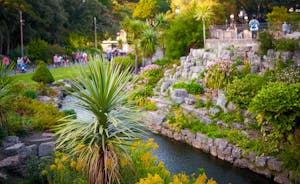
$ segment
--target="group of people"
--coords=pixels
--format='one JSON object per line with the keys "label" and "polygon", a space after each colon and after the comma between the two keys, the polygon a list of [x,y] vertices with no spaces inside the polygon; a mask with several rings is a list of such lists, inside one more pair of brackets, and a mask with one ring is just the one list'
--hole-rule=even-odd
{"label": "group of people", "polygon": [[73,62],[82,62],[80,63],[86,64],[88,59],[88,56],[86,52],[72,52],[72,58]]}
{"label": "group of people", "polygon": [[119,48],[115,48],[111,50],[107,50],[105,51],[106,57],[107,60],[109,61],[113,60],[111,59],[118,56],[121,56],[125,54],[122,52],[121,51]]}
{"label": "group of people", "polygon": [[57,54],[56,53],[53,57],[53,61],[54,67],[63,66],[61,65],[66,66],[67,66],[67,65],[69,62],[67,55],[63,54],[65,55],[60,56]]}
{"label": "group of people", "polygon": [[23,73],[27,72],[26,71],[27,66],[30,62],[29,58],[26,56],[22,57],[18,57],[17,60],[17,69],[18,69]]}

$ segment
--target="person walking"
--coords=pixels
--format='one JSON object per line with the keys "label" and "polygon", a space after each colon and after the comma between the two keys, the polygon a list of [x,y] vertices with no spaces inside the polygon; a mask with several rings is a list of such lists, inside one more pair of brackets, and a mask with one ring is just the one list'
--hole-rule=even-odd
{"label": "person walking", "polygon": [[251,20],[250,19],[249,25],[252,36],[252,39],[256,39],[257,37],[257,33],[259,29],[259,21],[256,19],[255,14]]}
{"label": "person walking", "polygon": [[286,35],[289,31],[289,26],[285,21],[282,25],[283,36],[287,36]]}
{"label": "person walking", "polygon": [[4,56],[3,61],[3,63],[5,67],[5,71],[7,71],[8,68],[10,63],[9,58],[6,56]]}

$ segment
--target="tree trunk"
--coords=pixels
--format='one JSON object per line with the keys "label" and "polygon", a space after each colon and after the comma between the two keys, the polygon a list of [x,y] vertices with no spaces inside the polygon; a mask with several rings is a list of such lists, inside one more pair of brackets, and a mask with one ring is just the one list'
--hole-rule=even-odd
{"label": "tree trunk", "polygon": [[8,55],[10,51],[10,36],[8,32],[7,37],[7,46],[6,55]]}
{"label": "tree trunk", "polygon": [[139,52],[138,53],[138,48],[139,47],[135,46],[135,55],[136,53],[135,58],[135,74],[138,74],[138,58],[139,60],[138,56]]}
{"label": "tree trunk", "polygon": [[203,49],[205,46],[206,36],[205,32],[206,34],[205,29],[205,21],[201,21],[203,22]]}

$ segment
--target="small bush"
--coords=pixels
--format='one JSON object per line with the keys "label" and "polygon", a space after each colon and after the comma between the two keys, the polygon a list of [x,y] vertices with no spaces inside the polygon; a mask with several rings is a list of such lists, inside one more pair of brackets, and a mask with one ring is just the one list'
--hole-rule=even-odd
{"label": "small bush", "polygon": [[169,59],[165,58],[161,59],[158,59],[155,61],[153,63],[162,67],[168,65],[170,63]]}
{"label": "small bush", "polygon": [[274,48],[273,41],[274,39],[272,35],[266,31],[264,31],[259,33],[259,39],[260,43],[259,48],[262,55],[268,54],[267,53],[267,52],[269,49],[273,49]]}
{"label": "small bush", "polygon": [[77,115],[74,109],[66,109],[68,110],[63,110],[64,115],[67,116],[71,116],[72,119],[76,119],[77,117]]}
{"label": "small bush", "polygon": [[48,69],[45,63],[44,62],[40,62],[37,67],[37,68],[32,77],[32,80],[36,81],[35,82],[48,83],[54,82],[54,79],[51,73]]}
{"label": "small bush", "polygon": [[226,95],[227,99],[232,102],[240,108],[242,109],[246,109],[250,103],[252,99],[255,96],[265,83],[265,82],[264,78],[256,74],[249,74],[244,77],[245,78],[238,79],[234,79],[232,83],[227,86]]}
{"label": "small bush", "polygon": [[275,49],[279,51],[294,51],[298,49],[299,47],[299,41],[294,39],[289,39],[282,38],[275,40],[274,45],[275,45]]}
{"label": "small bush", "polygon": [[11,107],[13,111],[17,113],[18,115],[23,117],[26,118],[31,118],[30,124],[27,125],[29,126],[36,130],[45,130],[49,129],[54,125],[58,124],[58,120],[63,117],[63,113],[59,111],[58,110],[58,109],[51,104],[49,104],[43,103],[35,99],[33,99],[22,97],[17,97],[19,98],[10,105],[13,107]]}
{"label": "small bush", "polygon": [[297,126],[296,119],[300,117],[300,83],[293,84],[277,83],[271,83],[266,86],[262,88],[259,92],[253,99],[249,106],[250,111],[257,114],[257,119],[261,126],[264,122],[268,122],[273,125],[274,129],[272,132],[273,140],[276,139],[279,141],[284,140],[288,140],[290,134],[294,131]]}
{"label": "small bush", "polygon": [[189,94],[202,94],[204,89],[203,88],[203,87],[194,80],[193,80],[189,83],[182,82],[174,84],[172,87],[176,89],[179,88],[181,88],[186,89]]}
{"label": "small bush", "polygon": [[121,66],[121,70],[122,68],[123,70],[129,67],[129,68],[133,69],[134,67],[134,59],[132,59],[129,57],[115,57],[113,60],[113,62]]}
{"label": "small bush", "polygon": [[35,99],[37,96],[37,94],[35,90],[27,89],[29,90],[25,90],[23,93],[24,96],[28,98]]}

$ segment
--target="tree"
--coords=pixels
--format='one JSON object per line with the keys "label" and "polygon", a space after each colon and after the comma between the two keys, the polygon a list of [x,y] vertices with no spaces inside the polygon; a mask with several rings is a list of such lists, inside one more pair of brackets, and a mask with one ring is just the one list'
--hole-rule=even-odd
{"label": "tree", "polygon": [[134,20],[127,18],[122,22],[122,26],[124,30],[128,33],[127,35],[128,43],[132,44],[134,46],[135,54],[135,73],[138,73],[138,69],[139,53],[139,49],[141,36],[144,30],[147,29],[147,25],[142,21],[138,20]]}
{"label": "tree", "polygon": [[163,55],[165,55],[166,40],[164,32],[169,28],[169,22],[166,18],[165,14],[159,13],[161,14],[156,15],[155,20],[155,25],[154,25],[156,32],[157,36],[157,40],[159,45],[161,48],[163,52]]}
{"label": "tree", "polygon": [[157,13],[158,7],[157,0],[140,0],[135,8],[132,17],[133,15],[133,18],[149,19],[153,18],[153,16]]}
{"label": "tree", "polygon": [[105,184],[120,183],[119,160],[121,156],[127,158],[126,146],[136,139],[140,131],[138,124],[136,123],[139,116],[133,108],[125,103],[130,94],[126,87],[136,81],[134,77],[133,81],[128,67],[125,71],[121,71],[120,66],[117,66],[113,63],[109,63],[97,60],[88,63],[87,67],[81,68],[79,78],[73,82],[75,92],[70,94],[79,100],[78,106],[92,114],[93,118],[86,120],[81,120],[66,118],[61,120],[62,124],[56,127],[58,137],[57,142],[57,149],[61,149],[66,152],[71,156],[76,156],[82,159],[84,164],[85,169],[88,173],[88,179],[90,184]]}
{"label": "tree", "polygon": [[272,12],[268,13],[267,16],[267,20],[268,22],[277,23],[284,23],[282,22],[287,21],[288,15],[287,8],[283,7],[280,7],[277,6],[273,7],[273,8]]}
{"label": "tree", "polygon": [[183,13],[185,14],[181,14],[176,18],[170,21],[170,28],[166,30],[164,34],[166,41],[166,57],[171,58],[178,58],[189,53],[191,47],[192,48],[197,48],[201,47],[203,43],[202,41],[203,37],[202,34],[202,27],[197,21],[194,17],[194,13]]}
{"label": "tree", "polygon": [[203,44],[205,47],[206,34],[206,30],[205,26],[206,22],[208,22],[214,14],[213,13],[213,6],[216,4],[211,0],[204,0],[204,2],[197,4],[195,15],[195,18],[198,20],[202,21],[203,29]]}
{"label": "tree", "polygon": [[43,61],[39,61],[41,62],[38,64],[37,68],[32,77],[32,81],[33,80],[36,82],[40,82],[45,84],[54,82],[54,79],[51,73],[48,69],[46,65]]}
{"label": "tree", "polygon": [[157,46],[157,39],[155,31],[152,29],[145,29],[141,36],[141,45],[140,43],[143,53],[144,57],[148,59],[149,58],[150,58],[155,54]]}

